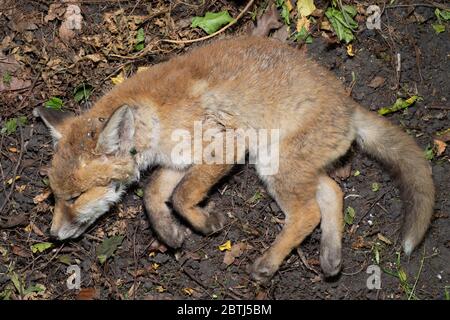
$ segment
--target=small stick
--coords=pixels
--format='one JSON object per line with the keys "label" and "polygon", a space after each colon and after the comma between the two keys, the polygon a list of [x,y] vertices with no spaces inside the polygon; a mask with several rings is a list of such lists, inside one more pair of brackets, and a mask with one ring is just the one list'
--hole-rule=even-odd
{"label": "small stick", "polygon": [[5,200],[5,201],[0,208],[0,213],[2,213],[9,201],[14,189],[15,183],[15,178],[17,175],[19,167],[21,164],[24,152],[24,141],[21,124],[19,122],[19,130],[20,134],[21,146],[19,156],[19,158],[13,172],[12,181],[11,185],[10,190]]}

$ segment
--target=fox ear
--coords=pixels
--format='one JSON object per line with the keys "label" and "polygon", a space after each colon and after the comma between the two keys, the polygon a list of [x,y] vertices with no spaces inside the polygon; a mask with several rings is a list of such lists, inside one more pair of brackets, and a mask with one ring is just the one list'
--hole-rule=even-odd
{"label": "fox ear", "polygon": [[123,153],[128,154],[134,145],[134,134],[135,130],[133,113],[130,107],[125,105],[116,110],[110,118],[101,132],[98,139],[96,147],[97,152],[105,154]]}
{"label": "fox ear", "polygon": [[66,119],[74,115],[69,112],[65,112],[57,110],[50,109],[42,107],[36,107],[33,111],[33,115],[36,117],[40,117],[49,129],[54,141],[54,147],[63,135],[61,129],[61,125],[65,119]]}

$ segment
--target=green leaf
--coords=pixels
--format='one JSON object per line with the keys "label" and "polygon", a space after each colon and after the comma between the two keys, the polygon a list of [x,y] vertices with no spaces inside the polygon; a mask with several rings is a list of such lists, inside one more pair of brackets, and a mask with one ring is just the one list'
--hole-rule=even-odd
{"label": "green leaf", "polygon": [[424,153],[426,159],[430,161],[433,160],[434,156],[434,152],[433,147],[429,144],[425,150]]}
{"label": "green leaf", "polygon": [[441,20],[439,19],[450,20],[450,10],[441,10],[438,8],[435,9],[435,14],[439,21]]}
{"label": "green leaf", "polygon": [[145,33],[143,28],[138,29],[136,36],[135,47],[136,52],[137,51],[140,51],[144,49],[145,45]]}
{"label": "green leaf", "polygon": [[[339,40],[348,43],[354,40],[353,29],[356,29],[358,26],[357,22],[353,18],[353,11],[348,8],[341,11],[335,8],[330,7],[326,10],[325,14],[330,22]],[[350,6],[344,6],[345,8]]]}
{"label": "green leaf", "polygon": [[344,218],[345,223],[349,225],[352,225],[354,221],[355,215],[355,210],[351,207],[350,206],[346,208]]}
{"label": "green leaf", "polygon": [[140,197],[141,199],[144,195],[144,192],[142,188],[137,188],[135,191],[136,196]]}
{"label": "green leaf", "polygon": [[1,130],[1,131],[2,134],[7,133],[5,134],[9,135],[13,133],[16,132],[17,126],[17,118],[12,118],[5,122],[5,123]]}
{"label": "green leaf", "polygon": [[276,4],[277,8],[281,9],[281,10],[280,14],[285,24],[288,25],[290,24],[290,14],[289,9],[285,2],[285,0],[276,0]]}
{"label": "green leaf", "polygon": [[92,92],[93,87],[91,85],[82,83],[84,84],[79,85],[74,91],[74,99],[77,103],[83,100],[86,101],[88,100]]}
{"label": "green leaf", "polygon": [[406,108],[412,105],[417,101],[419,101],[422,99],[418,96],[413,96],[405,100],[401,98],[398,98],[394,104],[392,106],[388,107],[384,107],[378,110],[378,114],[383,115],[389,114]]}
{"label": "green leaf", "polygon": [[191,26],[192,28],[199,27],[204,30],[207,34],[211,34],[215,32],[225,25],[233,21],[233,18],[229,15],[228,11],[220,11],[222,12],[215,13],[211,12],[207,12],[204,17],[193,17]]}
{"label": "green leaf", "polygon": [[28,287],[25,291],[24,289],[24,295],[34,292],[38,293],[46,290],[46,287],[44,285],[40,284],[36,284],[36,285]]}
{"label": "green leaf", "polygon": [[63,103],[63,102],[60,98],[56,97],[52,97],[46,102],[45,103],[45,107],[51,109],[55,110],[62,111]]}
{"label": "green leaf", "polygon": [[302,26],[301,30],[294,35],[296,41],[303,41],[308,44],[312,43],[313,42],[313,38],[304,26]]}
{"label": "green leaf", "polygon": [[145,33],[143,28],[139,28],[137,31],[136,39],[136,43],[140,43],[145,41]]}
{"label": "green leaf", "polygon": [[145,44],[144,43],[140,43],[135,45],[135,49],[136,51],[140,51],[144,49],[145,48]]}
{"label": "green leaf", "polygon": [[13,271],[10,275],[10,279],[16,289],[18,293],[22,294],[23,288],[21,281],[18,276],[17,273]]}
{"label": "green leaf", "polygon": [[354,173],[355,178],[356,177],[360,175],[360,171],[358,170],[357,169]]}
{"label": "green leaf", "polygon": [[432,24],[432,26],[434,30],[437,33],[435,34],[439,34],[445,31],[445,25],[441,24]]}
{"label": "green leaf", "polygon": [[68,255],[62,255],[58,257],[58,261],[62,263],[67,265],[71,265],[72,263],[72,258]]}
{"label": "green leaf", "polygon": [[101,264],[105,263],[108,258],[112,256],[122,242],[124,238],[124,236],[112,236],[114,237],[107,238],[98,246],[97,251],[97,257],[99,261]]}
{"label": "green leaf", "polygon": [[18,122],[21,123],[19,124],[23,126],[27,124],[27,117],[25,116],[19,116],[18,118]]}
{"label": "green leaf", "polygon": [[379,249],[377,245],[376,244],[373,248],[373,250],[375,261],[378,264],[380,264],[380,253]]}
{"label": "green leaf", "polygon": [[52,247],[53,247],[53,243],[47,242],[41,242],[43,243],[38,243],[31,245],[31,251],[34,253],[38,252],[41,253],[46,250]]}
{"label": "green leaf", "polygon": [[12,78],[11,74],[7,71],[3,74],[3,76],[2,80],[5,85],[9,85],[11,82]]}
{"label": "green leaf", "polygon": [[380,190],[380,185],[378,183],[374,182],[373,184],[372,182],[371,188],[373,192],[376,192]]}

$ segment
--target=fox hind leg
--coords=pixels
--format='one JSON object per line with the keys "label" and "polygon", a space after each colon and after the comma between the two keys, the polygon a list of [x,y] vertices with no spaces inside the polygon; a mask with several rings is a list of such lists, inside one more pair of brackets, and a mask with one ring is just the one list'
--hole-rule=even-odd
{"label": "fox hind leg", "polygon": [[288,254],[295,248],[317,227],[320,222],[320,209],[316,199],[316,190],[318,182],[318,178],[314,168],[306,161],[302,161],[298,159],[285,159],[280,164],[279,172],[274,175],[263,177],[269,191],[285,214],[286,218],[285,223],[281,232],[277,237],[269,249],[259,258],[255,262],[251,268],[251,274],[254,279],[260,282],[267,282],[278,269]]}
{"label": "fox hind leg", "polygon": [[339,272],[341,267],[343,220],[343,194],[338,184],[326,175],[319,176],[319,182],[316,195],[316,199],[320,208],[321,216],[321,238],[320,261],[321,267],[326,277],[331,277],[337,275]]}

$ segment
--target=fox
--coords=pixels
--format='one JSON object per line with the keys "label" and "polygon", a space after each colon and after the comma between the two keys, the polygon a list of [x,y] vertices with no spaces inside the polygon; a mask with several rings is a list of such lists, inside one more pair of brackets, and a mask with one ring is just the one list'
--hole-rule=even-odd
{"label": "fox", "polygon": [[54,238],[61,240],[78,238],[125,193],[128,186],[139,179],[143,171],[153,168],[143,199],[148,218],[157,236],[171,248],[180,248],[187,234],[185,223],[199,233],[209,235],[220,231],[226,223],[225,215],[204,204],[212,187],[229,174],[235,163],[207,163],[195,161],[176,162],[172,153],[177,143],[173,138],[173,132],[180,129],[193,135],[193,122],[199,122],[220,132],[230,129],[278,129],[279,165],[275,173],[264,174],[260,162],[254,165],[268,192],[285,214],[283,228],[271,245],[249,268],[252,278],[261,283],[269,282],[289,253],[320,225],[320,265],[325,276],[338,275],[342,264],[343,210],[343,191],[327,172],[356,142],[361,150],[382,163],[397,179],[405,214],[402,229],[402,248],[409,256],[423,239],[432,218],[435,192],[431,168],[415,140],[388,120],[365,109],[348,95],[343,84],[330,71],[316,63],[303,52],[277,40],[255,36],[244,36],[215,41],[150,67],[115,86],[88,110],[77,116],[64,112],[38,107],[33,111],[47,126],[53,139],[54,152],[48,174],[55,201],[50,232]]}

